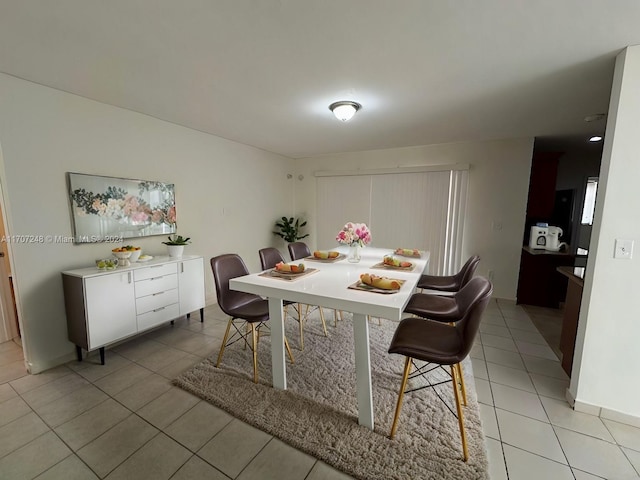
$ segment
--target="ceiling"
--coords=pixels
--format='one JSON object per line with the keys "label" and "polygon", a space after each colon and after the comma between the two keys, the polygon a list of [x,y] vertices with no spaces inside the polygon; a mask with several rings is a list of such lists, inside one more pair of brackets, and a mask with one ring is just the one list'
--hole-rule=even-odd
{"label": "ceiling", "polygon": [[[73,0],[0,0],[0,72],[295,158],[333,153],[441,143],[521,137],[574,138],[604,132],[605,121],[585,123],[584,116],[607,112],[615,57],[626,45],[640,44],[640,3],[636,0],[458,0]],[[364,106],[350,122],[341,123],[331,115],[327,105],[338,100],[355,100]]]}

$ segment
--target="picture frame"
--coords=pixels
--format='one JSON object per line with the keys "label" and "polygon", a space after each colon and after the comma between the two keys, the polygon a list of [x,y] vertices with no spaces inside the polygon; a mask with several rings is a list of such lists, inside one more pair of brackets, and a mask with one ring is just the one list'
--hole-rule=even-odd
{"label": "picture frame", "polygon": [[67,172],[67,181],[71,213],[74,244],[121,241],[130,238],[173,234],[177,231],[175,196],[174,184],[157,181],[132,179]]}

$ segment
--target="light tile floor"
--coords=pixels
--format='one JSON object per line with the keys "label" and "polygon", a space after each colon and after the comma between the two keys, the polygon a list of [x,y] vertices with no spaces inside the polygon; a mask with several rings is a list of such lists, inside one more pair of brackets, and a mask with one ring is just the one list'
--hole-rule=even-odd
{"label": "light tile floor", "polygon": [[[108,350],[106,366],[99,365],[95,355],[80,363],[75,361],[35,376],[25,374],[20,346],[11,342],[0,344],[0,479],[175,479],[282,479],[329,480],[350,478],[325,464],[244,423],[205,402],[171,385],[170,380],[198,361],[217,352],[227,321],[216,306],[206,308],[204,325],[197,317],[176,320],[174,327],[167,326]],[[484,431],[487,441],[491,479],[637,479],[640,468],[640,429],[570,410],[563,396],[569,381],[555,356],[524,310],[511,302],[493,301],[486,312],[478,339],[471,354]]]}

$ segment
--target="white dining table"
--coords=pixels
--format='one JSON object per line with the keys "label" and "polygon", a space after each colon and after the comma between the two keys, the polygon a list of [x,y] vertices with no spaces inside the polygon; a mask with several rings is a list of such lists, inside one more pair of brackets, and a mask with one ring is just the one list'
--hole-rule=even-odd
{"label": "white dining table", "polygon": [[[421,258],[411,258],[405,259],[415,264],[413,271],[372,269],[374,265],[380,263],[385,255],[392,254],[394,249],[366,247],[361,249],[361,262],[352,264],[345,259],[332,263],[301,259],[293,263],[304,263],[307,269],[313,268],[318,271],[288,281],[259,274],[251,274],[230,280],[230,289],[255,294],[268,298],[271,329],[272,379],[274,388],[286,390],[287,384],[284,341],[283,299],[296,302],[349,312],[353,313],[354,340],[359,424],[374,429],[374,420],[369,341],[369,327],[367,316],[377,317],[399,321],[422,273],[428,268],[429,252],[421,252]],[[399,291],[391,294],[383,294],[347,288],[358,281],[361,274],[365,272],[405,280]],[[348,247],[332,248],[346,255]]]}

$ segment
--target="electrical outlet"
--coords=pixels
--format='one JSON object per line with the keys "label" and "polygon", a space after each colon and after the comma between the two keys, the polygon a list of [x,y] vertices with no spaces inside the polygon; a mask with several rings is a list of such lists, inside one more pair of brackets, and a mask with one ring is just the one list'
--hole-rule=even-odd
{"label": "electrical outlet", "polygon": [[615,239],[615,245],[614,258],[621,259],[632,259],[634,241],[627,239]]}

